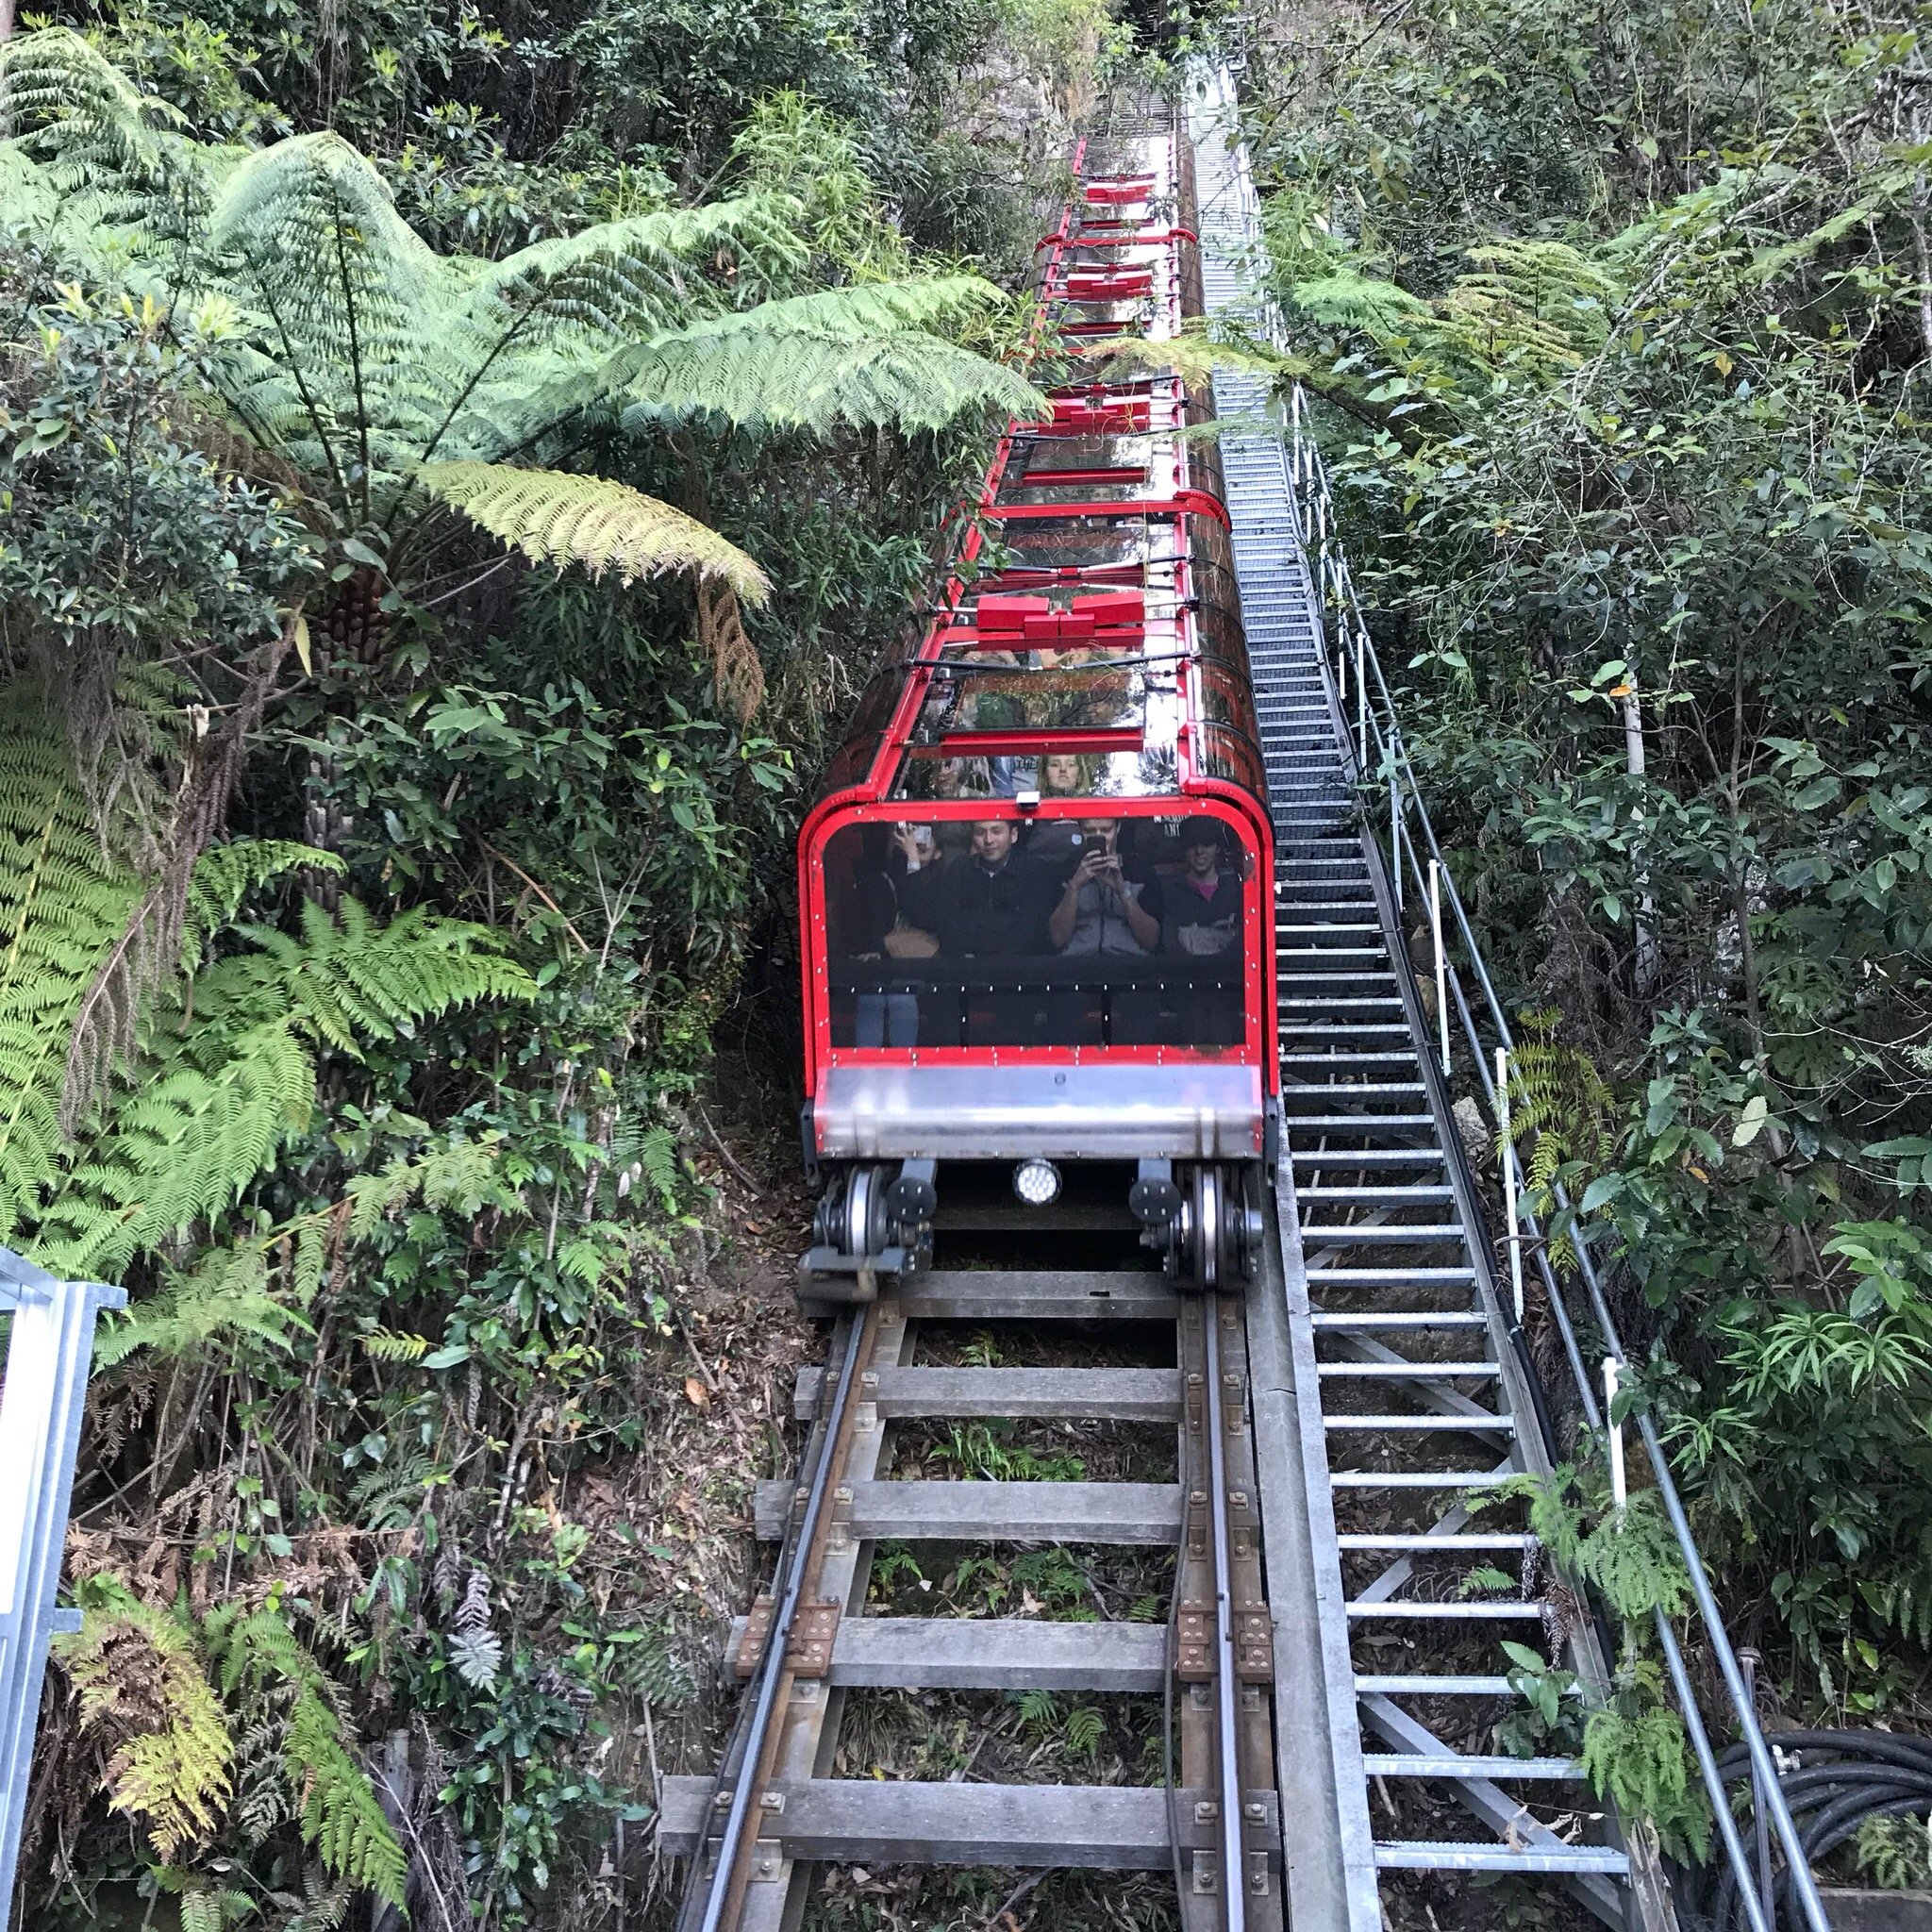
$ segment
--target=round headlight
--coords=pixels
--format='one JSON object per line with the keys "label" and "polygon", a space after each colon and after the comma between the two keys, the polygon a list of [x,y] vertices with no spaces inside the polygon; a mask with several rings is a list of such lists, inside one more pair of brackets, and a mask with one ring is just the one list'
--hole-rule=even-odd
{"label": "round headlight", "polygon": [[1058,1170],[1051,1161],[1036,1158],[1019,1163],[1014,1169],[1013,1183],[1015,1194],[1022,1203],[1030,1207],[1043,1207],[1052,1203],[1060,1191],[1061,1178]]}

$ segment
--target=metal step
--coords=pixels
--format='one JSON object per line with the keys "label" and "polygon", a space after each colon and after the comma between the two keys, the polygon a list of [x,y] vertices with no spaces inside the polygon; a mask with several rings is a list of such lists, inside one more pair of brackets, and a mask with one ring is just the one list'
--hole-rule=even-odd
{"label": "metal step", "polygon": [[1523,1875],[1553,1875],[1594,1874],[1626,1876],[1630,1871],[1628,1854],[1607,1847],[1580,1845],[1551,1849],[1516,1849],[1502,1844],[1424,1840],[1377,1840],[1373,1848],[1377,1866],[1384,1870],[1507,1873]]}

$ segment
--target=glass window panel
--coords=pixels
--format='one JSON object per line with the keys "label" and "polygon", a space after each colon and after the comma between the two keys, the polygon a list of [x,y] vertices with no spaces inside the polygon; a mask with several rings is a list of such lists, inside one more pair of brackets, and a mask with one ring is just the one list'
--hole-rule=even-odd
{"label": "glass window panel", "polygon": [[951,818],[844,826],[827,841],[823,859],[832,1042],[835,1047],[1032,1046],[1234,1048],[1247,1042],[1243,991],[1248,887],[1254,860],[1224,822],[1101,814],[1036,820]]}

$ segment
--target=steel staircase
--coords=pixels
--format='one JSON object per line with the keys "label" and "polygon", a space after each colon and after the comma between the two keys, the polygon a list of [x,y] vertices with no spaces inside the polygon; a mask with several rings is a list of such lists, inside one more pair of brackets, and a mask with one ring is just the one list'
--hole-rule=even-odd
{"label": "steel staircase", "polygon": [[[1282,1225],[1305,1457],[1326,1479],[1311,1511],[1313,1554],[1330,1587],[1316,1594],[1345,1625],[1324,1648],[1347,1682],[1331,1688],[1337,1790],[1327,1892],[1294,1923],[1369,1932],[1381,1924],[1380,1878],[1389,1873],[1507,1874],[1559,1886],[1584,1913],[1611,1926],[1673,1924],[1668,1890],[1644,1845],[1627,1846],[1571,1757],[1509,1757],[1480,1747],[1496,1714],[1514,1701],[1496,1640],[1508,1637],[1547,1653],[1534,1540],[1505,1508],[1471,1512],[1472,1495],[1514,1474],[1548,1472],[1533,1398],[1498,1302],[1491,1251],[1402,939],[1403,922],[1378,844],[1361,823],[1358,754],[1323,640],[1323,614],[1299,526],[1287,458],[1259,377],[1223,372],[1213,381],[1237,567],[1276,834],[1275,919],[1283,1106]],[[1240,273],[1258,233],[1239,152],[1229,153],[1213,115],[1196,115],[1194,140],[1205,290],[1209,316],[1246,309]],[[1586,1678],[1603,1670],[1587,1626],[1573,1663]]]}

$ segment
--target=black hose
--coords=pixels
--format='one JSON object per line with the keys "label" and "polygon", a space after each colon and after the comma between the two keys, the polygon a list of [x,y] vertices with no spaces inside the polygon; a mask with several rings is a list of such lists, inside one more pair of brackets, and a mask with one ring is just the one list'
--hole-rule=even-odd
{"label": "black hose", "polygon": [[[1793,1816],[1807,1863],[1814,1865],[1853,1837],[1869,1817],[1932,1811],[1932,1740],[1874,1730],[1807,1728],[1766,1734],[1782,1757],[1798,1760],[1778,1777],[1779,1789]],[[1733,1932],[1744,1924],[1737,1872],[1726,1862],[1718,1874],[1709,1919],[1711,1932]],[[1774,1878],[1773,1923],[1800,1925],[1793,1875],[1787,1865]],[[1747,1747],[1737,1743],[1719,1755],[1718,1769],[1725,1783],[1748,1782],[1751,1770]]]}

